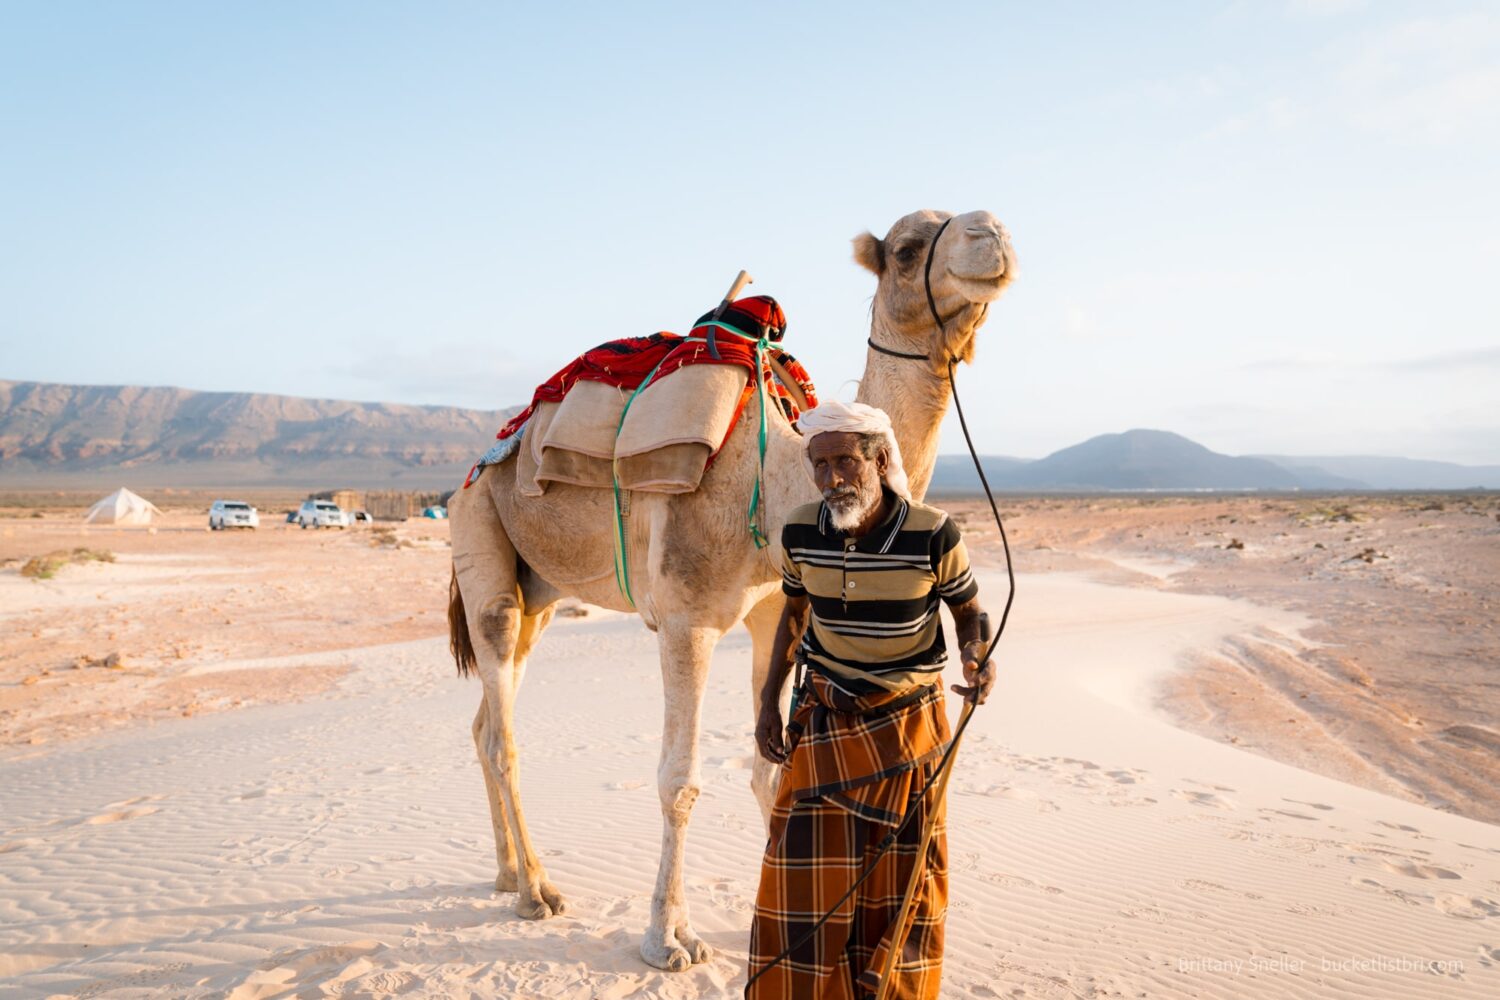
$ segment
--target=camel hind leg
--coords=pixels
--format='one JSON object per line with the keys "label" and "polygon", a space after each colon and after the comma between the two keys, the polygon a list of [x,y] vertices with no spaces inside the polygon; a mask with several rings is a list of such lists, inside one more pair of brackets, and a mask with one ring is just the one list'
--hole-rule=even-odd
{"label": "camel hind leg", "polygon": [[[489,727],[490,709],[486,699],[482,699],[472,725],[472,734],[484,778],[491,816],[498,870],[494,886],[498,891],[514,892],[519,890],[518,858],[501,791],[492,768],[486,765],[490,744]],[[512,691],[518,695],[527,657],[552,617],[554,608],[550,607],[536,615],[522,615],[522,630],[513,659]]]}
{"label": "camel hind leg", "polygon": [[503,889],[513,884],[518,894],[516,913],[532,920],[562,913],[566,904],[548,879],[530,839],[521,804],[518,757],[514,731],[514,706],[527,655],[551,617],[551,606],[527,616],[518,557],[486,492],[459,490],[450,503],[454,570],[461,606],[455,620],[465,624],[474,666],[484,693],[473,727],[476,749],[485,778],[496,842],[498,871],[496,887]]}
{"label": "camel hind leg", "polygon": [[509,892],[519,891],[518,861],[498,783],[490,767],[486,765],[489,745],[488,722],[490,710],[486,699],[482,698],[471,729],[484,780],[490,812],[496,853],[498,872],[494,883],[496,891]]}

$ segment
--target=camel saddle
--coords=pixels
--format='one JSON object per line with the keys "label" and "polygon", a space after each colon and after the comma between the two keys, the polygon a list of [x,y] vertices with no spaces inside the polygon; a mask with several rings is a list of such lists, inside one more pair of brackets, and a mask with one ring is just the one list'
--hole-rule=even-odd
{"label": "camel saddle", "polygon": [[772,297],[756,296],[737,300],[719,314],[705,314],[686,337],[667,332],[606,342],[579,356],[536,389],[530,405],[509,419],[497,435],[497,442],[471,471],[465,486],[476,480],[481,469],[516,454],[516,486],[523,495],[541,496],[550,483],[662,493],[693,492],[756,392],[755,376],[762,380],[768,405],[778,405],[790,421],[817,404],[815,388],[802,365],[777,345],[785,329],[785,315]]}

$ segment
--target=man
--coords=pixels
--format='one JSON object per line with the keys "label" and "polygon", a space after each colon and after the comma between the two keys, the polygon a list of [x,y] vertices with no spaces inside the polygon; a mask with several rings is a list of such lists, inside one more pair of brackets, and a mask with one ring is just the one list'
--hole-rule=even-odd
{"label": "man", "polygon": [[[984,651],[976,586],[959,531],[943,511],[911,501],[889,417],[879,408],[829,401],[804,414],[797,424],[805,437],[806,461],[824,500],[794,510],[782,532],[784,609],[773,645],[771,669],[761,696],[756,738],[761,755],[782,765],[751,932],[749,975],[765,972],[746,989],[752,1000],[852,1000],[873,995],[888,948],[900,948],[890,996],[909,1000],[938,997],[947,886],[944,802],[918,798],[950,740],[940,677],[947,653],[937,609],[941,598],[954,615],[967,686],[953,686],[963,697],[983,703],[995,681],[994,666],[977,667]],[[917,813],[864,881],[815,934],[772,968],[775,958],[801,938],[864,872],[883,838],[894,831],[913,804]],[[806,669],[784,737],[779,696],[794,659]],[[925,867],[907,926],[894,927],[913,865]],[[925,825],[935,813],[937,827],[926,858],[916,858]]]}

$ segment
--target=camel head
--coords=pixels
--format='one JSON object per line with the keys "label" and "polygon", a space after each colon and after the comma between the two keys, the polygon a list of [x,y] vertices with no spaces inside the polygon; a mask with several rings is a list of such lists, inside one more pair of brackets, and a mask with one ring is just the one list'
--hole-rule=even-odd
{"label": "camel head", "polygon": [[[960,215],[923,209],[899,219],[882,240],[867,231],[853,240],[855,260],[880,279],[873,304],[872,336],[881,346],[905,352],[927,354],[937,372],[945,369],[948,357],[965,362],[972,361],[975,333],[985,320],[989,303],[997,299],[1015,276],[1017,264],[1009,234],[995,216],[983,210]],[[941,331],[932,318],[925,280],[929,251],[932,257],[930,280],[932,299],[943,324]]]}

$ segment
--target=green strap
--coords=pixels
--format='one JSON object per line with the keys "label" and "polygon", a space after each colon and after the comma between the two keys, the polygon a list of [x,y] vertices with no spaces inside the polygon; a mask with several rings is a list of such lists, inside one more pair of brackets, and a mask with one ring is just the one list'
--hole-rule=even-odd
{"label": "green strap", "polygon": [[769,346],[768,338],[763,336],[755,343],[754,354],[755,370],[754,377],[759,403],[759,417],[758,466],[748,512],[748,526],[756,549],[765,549],[769,543],[763,527],[763,502],[762,487],[765,457],[767,449],[768,428],[766,404],[766,393],[762,368],[764,352]]}
{"label": "green strap", "polygon": [[[632,608],[636,607],[630,585],[625,533],[621,502],[621,491],[618,475],[618,456],[612,458],[613,514],[615,533],[615,571],[618,588]],[[659,369],[672,352],[668,352],[649,373],[627,399],[617,426],[617,440],[628,412],[635,399],[651,382]]]}
{"label": "green strap", "polygon": [[[763,509],[762,485],[764,470],[764,461],[767,448],[768,430],[764,376],[764,353],[770,346],[769,333],[754,341],[754,376],[759,406],[759,465],[747,515],[748,527],[756,548],[761,549],[767,547],[769,540],[763,529],[762,517]],[[749,336],[734,327],[717,320],[710,319],[702,322],[699,326],[711,326],[725,331],[742,340],[752,340]]]}
{"label": "green strap", "polygon": [[[759,405],[758,469],[748,511],[748,527],[756,549],[764,548],[770,543],[763,529],[763,494],[762,485],[768,437],[766,394],[763,375],[764,353],[770,346],[769,336],[762,336],[754,345],[754,372],[752,376],[756,385]],[[618,457],[612,461],[613,511],[615,544],[615,572],[618,588],[632,609],[636,607],[631,587],[618,469]],[[617,439],[633,402],[646,387],[650,385],[661,366],[674,351],[663,357],[627,399],[617,426]],[[742,340],[750,339],[738,330],[716,320],[707,320],[697,325],[717,327]],[[684,337],[680,343],[706,343],[706,338]]]}

